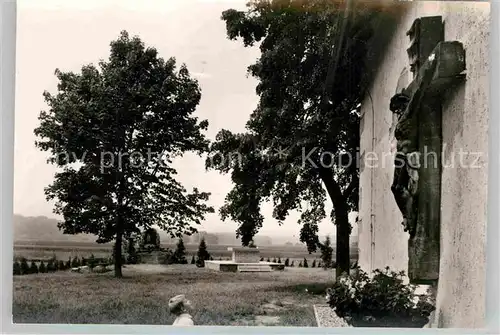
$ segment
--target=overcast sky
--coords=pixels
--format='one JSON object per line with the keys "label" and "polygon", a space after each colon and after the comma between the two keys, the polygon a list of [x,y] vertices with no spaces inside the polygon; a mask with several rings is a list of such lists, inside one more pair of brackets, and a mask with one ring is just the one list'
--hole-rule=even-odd
{"label": "overcast sky", "polygon": [[[230,41],[226,38],[224,22],[220,20],[221,11],[230,8],[244,8],[245,1],[229,1],[121,0],[117,1],[105,0],[18,0],[16,101],[14,201],[14,213],[29,216],[44,215],[50,217],[56,217],[52,212],[53,204],[46,201],[43,189],[52,182],[55,168],[46,164],[47,154],[35,148],[33,130],[38,125],[38,113],[46,108],[42,95],[44,90],[55,92],[56,81],[54,70],[59,67],[62,71],[78,71],[83,64],[94,63],[109,56],[109,43],[118,37],[121,30],[127,30],[130,35],[138,35],[147,45],[156,47],[163,58],[175,57],[179,63],[186,63],[190,72],[198,78],[202,91],[202,99],[196,113],[201,119],[208,119],[210,124],[207,135],[211,140],[222,127],[235,132],[244,132],[244,126],[258,99],[255,93],[256,80],[246,76],[246,69],[259,55],[259,49],[244,48],[241,42]],[[179,179],[189,189],[194,186],[212,193],[210,203],[218,210],[231,186],[230,178],[214,172],[205,172],[203,159],[188,154],[178,165]],[[297,223],[298,215],[294,212],[281,228],[271,216],[272,206],[265,205],[263,212],[266,219],[261,234],[298,235],[300,228]],[[221,221],[217,213],[207,217],[202,229],[209,231],[235,231],[236,223]],[[320,235],[334,234],[334,228],[328,219],[320,224]],[[327,212],[332,208],[328,202]]]}

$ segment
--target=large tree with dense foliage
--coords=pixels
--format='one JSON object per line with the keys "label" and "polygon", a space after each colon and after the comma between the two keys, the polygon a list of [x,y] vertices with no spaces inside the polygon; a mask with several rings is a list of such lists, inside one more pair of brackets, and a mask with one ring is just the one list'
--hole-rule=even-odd
{"label": "large tree with dense foliage", "polygon": [[98,236],[98,243],[115,241],[114,254],[115,276],[122,277],[122,239],[155,225],[179,237],[185,232],[192,233],[196,230],[193,224],[199,224],[207,212],[214,212],[205,202],[210,195],[194,189],[190,194],[175,178],[176,173],[171,161],[189,150],[201,154],[208,149],[208,142],[202,132],[209,126],[206,120],[200,121],[193,114],[200,100],[201,94],[197,81],[192,78],[184,65],[177,69],[175,59],[162,60],[155,48],[148,47],[137,37],[130,38],[127,32],[122,32],[119,38],[110,44],[111,50],[109,60],[99,62],[98,66],[91,65],[83,66],[80,73],[55,71],[58,79],[57,94],[43,93],[49,109],[41,112],[39,119],[41,123],[34,133],[40,138],[35,144],[42,150],[51,153],[49,162],[60,168],[52,185],[45,189],[48,200],[57,200],[54,212],[64,217],[59,227],[66,234],[90,233]]}
{"label": "large tree with dense foliage", "polygon": [[345,4],[331,1],[270,0],[249,2],[248,11],[227,10],[221,15],[227,26],[227,35],[231,40],[242,39],[245,47],[259,43],[261,57],[247,69],[259,81],[256,91],[260,98],[258,105],[248,120],[246,133],[235,134],[227,130],[220,131],[211,147],[211,153],[207,161],[207,168],[230,174],[235,187],[227,195],[225,205],[219,210],[223,219],[229,218],[238,223],[237,235],[241,237],[243,245],[247,245],[262,225],[263,219],[259,209],[263,201],[272,200],[274,205],[273,217],[282,223],[292,209],[301,212],[301,241],[306,243],[311,253],[322,245],[317,236],[318,222],[326,217],[325,202],[328,197],[333,203],[332,219],[337,229],[336,239],[337,275],[349,269],[349,236],[352,228],[348,220],[348,212],[357,210],[358,198],[358,182],[359,110],[364,84],[364,58],[367,51],[367,42],[372,36],[371,23],[373,11],[357,7],[346,8]]}

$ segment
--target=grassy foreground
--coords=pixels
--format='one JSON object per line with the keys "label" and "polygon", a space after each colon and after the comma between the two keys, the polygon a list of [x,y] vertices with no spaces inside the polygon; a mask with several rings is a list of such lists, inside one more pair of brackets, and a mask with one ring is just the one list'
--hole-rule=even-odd
{"label": "grassy foreground", "polygon": [[[13,319],[15,323],[128,324],[171,325],[174,318],[168,313],[167,304],[168,299],[178,294],[185,294],[192,302],[194,307],[193,318],[196,325],[218,325],[243,326],[262,325],[255,316],[279,316],[275,319],[275,326],[317,326],[312,305],[318,303],[324,303],[324,291],[334,278],[333,272],[320,269],[288,268],[283,272],[257,273],[220,273],[189,265],[128,265],[124,270],[124,279],[114,279],[112,273],[100,274],[81,274],[66,272],[20,276],[14,276],[13,303]],[[265,309],[264,305],[271,302],[282,306],[270,311]]]}

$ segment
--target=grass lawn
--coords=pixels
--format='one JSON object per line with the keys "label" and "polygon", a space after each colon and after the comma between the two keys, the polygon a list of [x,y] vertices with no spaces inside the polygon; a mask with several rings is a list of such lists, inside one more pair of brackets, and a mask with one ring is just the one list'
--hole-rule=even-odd
{"label": "grass lawn", "polygon": [[[318,303],[324,303],[324,292],[329,283],[333,282],[334,275],[332,270],[327,271],[320,269],[288,268],[281,272],[257,273],[220,273],[189,265],[128,265],[123,271],[125,277],[121,279],[112,278],[112,272],[104,274],[81,274],[65,272],[19,276],[14,276],[13,305],[13,319],[15,323],[130,324],[171,325],[174,317],[168,313],[167,300],[178,294],[185,294],[194,306],[193,318],[196,325],[219,325],[242,326],[262,325],[262,317],[274,316],[275,326],[317,326],[312,305]],[[269,310],[266,305],[272,302],[280,307]]]}

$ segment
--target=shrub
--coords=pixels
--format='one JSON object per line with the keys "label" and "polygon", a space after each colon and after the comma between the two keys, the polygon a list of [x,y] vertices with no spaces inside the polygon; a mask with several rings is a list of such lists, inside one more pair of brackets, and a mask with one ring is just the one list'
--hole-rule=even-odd
{"label": "shrub", "polygon": [[39,273],[46,273],[47,271],[47,269],[44,262],[42,260],[39,266]]}
{"label": "shrub", "polygon": [[276,263],[277,261],[275,257],[273,260],[273,263]]}
{"label": "shrub", "polygon": [[262,256],[260,259],[261,262],[265,260],[264,259]]}
{"label": "shrub", "polygon": [[284,265],[285,263],[285,267],[288,267],[290,265],[289,260],[289,258],[286,259]]}
{"label": "shrub", "polygon": [[303,266],[304,268],[308,268],[308,263],[306,258],[304,258]]}
{"label": "shrub", "polygon": [[20,268],[20,274],[23,275],[30,274],[30,268],[28,264],[26,259],[23,257],[22,259],[21,257]]}
{"label": "shrub", "polygon": [[56,270],[54,264],[54,262],[51,258],[47,263],[47,269],[46,267],[47,272],[55,272]]}
{"label": "shrub", "polygon": [[267,262],[271,262],[269,257],[268,259],[267,257]]}
{"label": "shrub", "polygon": [[301,261],[300,260],[298,267],[303,267],[303,265]]}
{"label": "shrub", "polygon": [[66,269],[70,269],[72,267],[71,264],[72,266],[71,258],[68,258],[70,259],[66,262],[65,267]]}
{"label": "shrub", "polygon": [[276,263],[281,264],[282,263],[281,260],[281,258],[278,258],[278,262]]}
{"label": "shrub", "polygon": [[32,260],[30,267],[30,273],[35,274],[39,272],[38,269],[38,268],[37,264],[33,261]]}
{"label": "shrub", "polygon": [[98,261],[92,253],[88,260],[88,265],[90,269],[93,269],[96,265],[97,267]]}
{"label": "shrub", "polygon": [[311,267],[314,268],[316,267],[316,260],[314,259]]}
{"label": "shrub", "polygon": [[16,260],[13,264],[13,275],[21,275],[21,267],[19,262],[17,261]]}
{"label": "shrub", "polygon": [[71,262],[71,267],[74,268],[78,267],[80,266],[80,262],[78,258],[75,256]]}
{"label": "shrub", "polygon": [[193,255],[191,260],[191,264],[196,264],[195,256]]}
{"label": "shrub", "polygon": [[428,321],[430,313],[435,309],[428,294],[416,295],[415,291],[416,285],[404,284],[405,271],[397,272],[391,271],[387,266],[384,271],[378,269],[373,272],[373,278],[369,277],[367,273],[358,268],[357,273],[352,275],[343,274],[333,286],[327,290],[327,299],[328,303],[338,316],[344,318],[352,325],[359,325],[383,327],[395,326],[400,327],[423,327]]}
{"label": "shrub", "polygon": [[294,262],[293,259],[290,265],[290,267],[294,267]]}
{"label": "shrub", "polygon": [[66,266],[64,262],[65,261],[59,260],[58,263],[58,268],[61,272],[62,271],[66,270]]}

